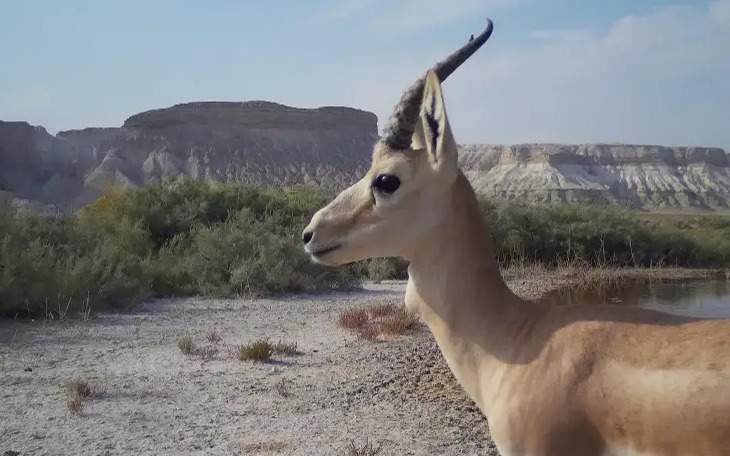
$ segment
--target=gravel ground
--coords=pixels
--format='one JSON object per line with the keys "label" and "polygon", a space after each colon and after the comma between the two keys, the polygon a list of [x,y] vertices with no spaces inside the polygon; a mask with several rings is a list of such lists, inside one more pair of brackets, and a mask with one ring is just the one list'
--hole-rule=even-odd
{"label": "gravel ground", "polygon": [[[402,303],[405,282],[368,285],[361,291],[292,296],[279,299],[165,299],[144,303],[127,313],[102,314],[90,321],[0,321],[0,455],[231,455],[256,454],[307,455],[347,455],[350,444],[382,446],[381,455],[498,455],[489,437],[485,419],[455,383],[429,332],[423,328],[402,336],[374,342],[363,340],[336,325],[339,312],[349,307],[382,302]],[[296,343],[301,355],[279,356],[264,364],[237,360],[235,346],[261,338]],[[511,288],[530,299],[570,282],[571,277],[534,277],[527,280],[507,275]],[[73,379],[87,380],[95,391],[78,414],[69,409],[65,385]],[[200,352],[185,356],[178,347],[178,340],[187,334],[193,338]],[[214,331],[223,340],[213,343],[206,339]]]}

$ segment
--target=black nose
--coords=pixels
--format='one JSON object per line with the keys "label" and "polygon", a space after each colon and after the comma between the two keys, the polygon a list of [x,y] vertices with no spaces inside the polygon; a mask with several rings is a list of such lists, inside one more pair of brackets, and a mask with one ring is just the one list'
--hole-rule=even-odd
{"label": "black nose", "polygon": [[302,236],[303,243],[306,244],[310,242],[313,236],[313,232],[309,231],[311,232],[304,232]]}

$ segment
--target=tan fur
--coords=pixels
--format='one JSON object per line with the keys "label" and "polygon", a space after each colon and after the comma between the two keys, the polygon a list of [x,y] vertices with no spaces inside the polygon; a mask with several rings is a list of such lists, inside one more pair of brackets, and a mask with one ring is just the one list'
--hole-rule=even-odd
{"label": "tan fur", "polygon": [[[499,273],[487,228],[472,188],[456,165],[456,148],[447,119],[439,82],[432,73],[428,75],[421,116],[410,151],[392,151],[382,144],[376,145],[371,169],[365,177],[316,214],[306,230],[314,234],[306,249],[311,253],[333,245],[342,245],[338,250],[313,258],[322,263],[336,265],[376,256],[401,256],[410,261],[406,305],[425,320],[456,378],[488,418],[492,435],[502,455],[730,455],[730,321],[698,321],[647,310],[596,305],[552,307],[522,300],[509,290]],[[371,181],[382,172],[399,176],[402,188],[386,198],[370,189]],[[439,125],[436,141],[427,121],[429,115]]]}

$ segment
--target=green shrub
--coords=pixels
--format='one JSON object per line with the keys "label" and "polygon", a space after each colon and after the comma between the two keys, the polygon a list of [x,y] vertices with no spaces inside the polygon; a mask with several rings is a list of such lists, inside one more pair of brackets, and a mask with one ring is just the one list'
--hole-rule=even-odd
{"label": "green shrub", "polygon": [[328,196],[312,188],[266,189],[184,180],[127,191],[111,190],[73,216],[41,217],[18,213],[7,207],[0,207],[0,315],[42,315],[57,318],[73,315],[90,305],[95,309],[121,306],[148,295],[164,296],[184,294],[233,295],[242,294],[267,295],[280,292],[356,286],[362,276],[361,267],[328,268],[313,264],[300,248],[300,232],[314,212],[328,201]]}
{"label": "green shrub", "polygon": [[146,293],[140,259],[127,243],[131,237],[143,235],[139,230],[119,224],[120,233],[128,230],[129,236],[119,236],[112,242],[108,238],[87,232],[74,217],[49,218],[17,213],[7,208],[1,208],[0,219],[4,220],[0,225],[0,314],[11,316],[19,314],[41,315],[51,318],[61,318],[79,313],[87,301],[104,305],[119,305]]}
{"label": "green shrub", "polygon": [[397,279],[404,280],[408,278],[407,267],[408,269],[408,262],[400,258],[374,258],[366,261],[366,275],[368,279],[378,282],[384,280],[390,280]]}
{"label": "green shrub", "polygon": [[329,268],[312,263],[302,249],[298,236],[288,235],[286,228],[268,221],[256,221],[250,210],[242,210],[223,223],[211,227],[199,226],[193,230],[190,249],[188,253],[187,267],[195,280],[197,291],[204,294],[221,295],[243,294],[264,295],[286,291],[298,291],[348,287],[355,285],[360,279],[350,268]]}
{"label": "green shrub", "polygon": [[177,236],[156,252],[152,251],[144,258],[142,265],[148,287],[155,296],[170,296],[194,294],[197,289],[187,261],[187,246],[180,242]]}
{"label": "green shrub", "polygon": [[[313,264],[301,249],[300,234],[314,212],[332,197],[314,188],[267,189],[183,180],[126,191],[111,190],[73,216],[43,217],[17,212],[7,206],[0,206],[0,316],[39,315],[55,319],[127,304],[144,297],[195,294],[222,296],[241,295],[269,295],[287,291],[309,291],[356,286],[363,277],[375,280],[407,278],[407,263],[399,259],[375,259],[340,268],[330,268]],[[612,209],[561,205],[538,207],[484,201],[483,205],[501,263],[540,262],[549,266],[577,260],[595,265],[628,266],[673,265],[695,267],[727,267],[730,262],[730,217],[707,215],[660,216]]]}
{"label": "green shrub", "polygon": [[697,267],[726,267],[730,260],[730,217],[719,215],[668,217],[657,215],[647,215],[614,208],[573,205],[530,206],[511,203],[495,203],[484,201],[483,206],[485,214],[490,225],[499,260],[506,264],[528,260],[553,265],[563,262],[579,260],[595,265],[630,266],[652,266],[663,265]]}
{"label": "green shrub", "polygon": [[312,290],[353,286],[359,282],[359,276],[354,268],[333,269],[314,265],[302,251],[299,241],[300,232],[314,212],[327,202],[328,196],[315,189],[302,187],[275,190],[186,180],[161,185],[151,186],[125,193],[108,193],[84,211],[102,219],[117,220],[131,220],[145,228],[152,245],[144,259],[143,266],[149,289],[159,296],[195,293],[220,296],[243,294],[266,295],[287,291]]}

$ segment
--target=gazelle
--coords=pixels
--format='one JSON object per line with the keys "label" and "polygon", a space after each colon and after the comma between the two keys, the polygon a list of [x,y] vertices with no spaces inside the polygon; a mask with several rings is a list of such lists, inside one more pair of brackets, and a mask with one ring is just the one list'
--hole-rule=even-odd
{"label": "gazelle", "polygon": [[502,455],[730,455],[730,321],[699,321],[641,309],[616,306],[548,306],[520,299],[509,290],[500,274],[486,224],[470,184],[457,167],[457,147],[448,122],[440,83],[487,40],[492,30],[491,20],[486,30],[432,70],[405,92],[374,150],[371,167],[366,176],[317,212],[303,234],[305,249],[315,261],[333,266],[373,257],[401,256],[410,262],[405,302],[408,309],[419,314],[429,327],[455,377],[488,418],[492,436]]}

